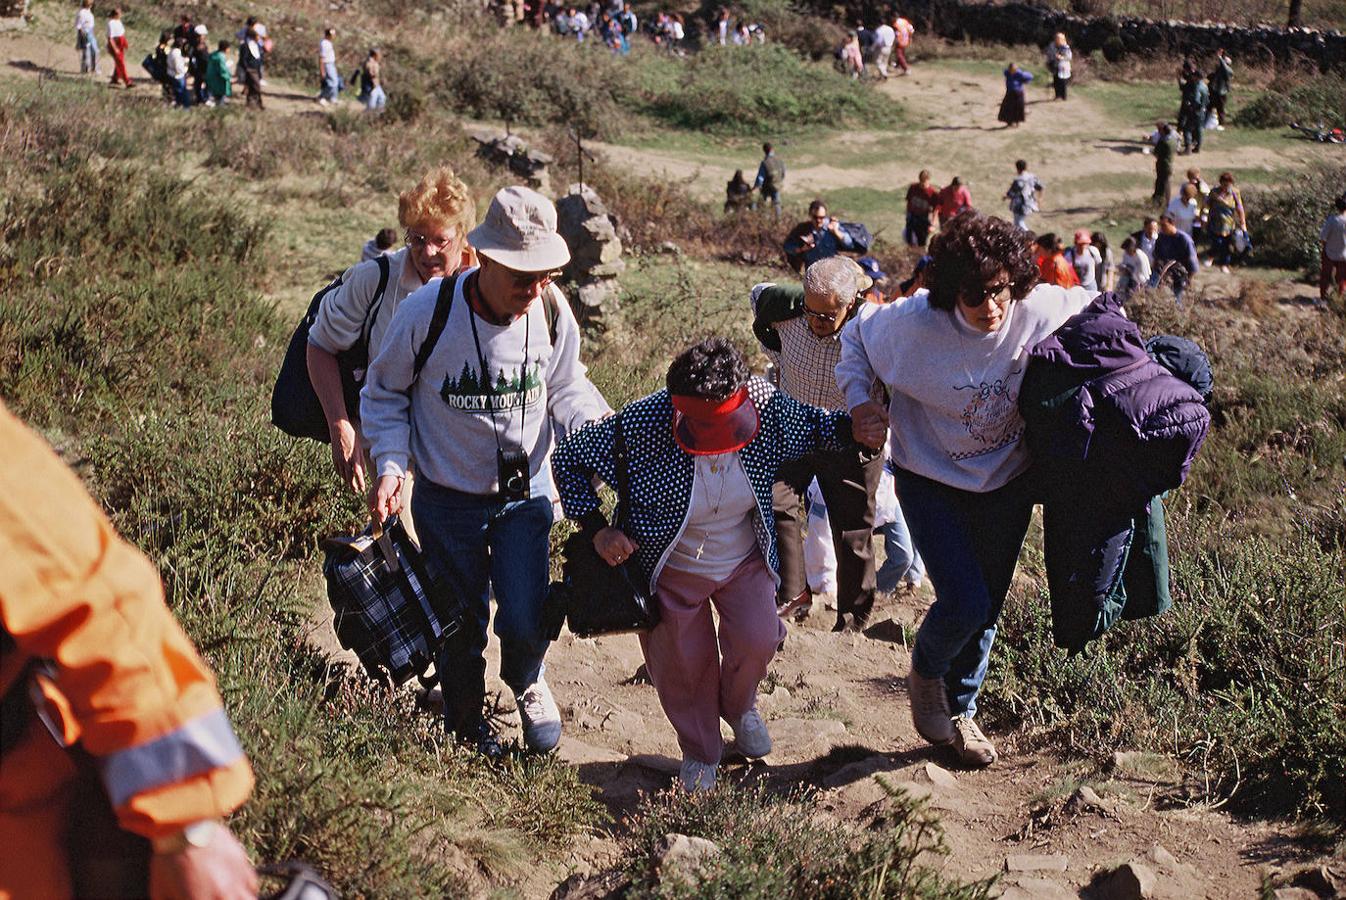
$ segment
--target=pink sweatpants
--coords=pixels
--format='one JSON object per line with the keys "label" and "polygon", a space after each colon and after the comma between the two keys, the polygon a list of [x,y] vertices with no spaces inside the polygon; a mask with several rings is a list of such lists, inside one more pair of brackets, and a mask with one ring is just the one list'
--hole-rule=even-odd
{"label": "pink sweatpants", "polygon": [[[683,754],[702,762],[718,764],[723,747],[719,726],[721,717],[732,724],[755,704],[757,687],[786,631],[776,612],[774,580],[760,553],[755,551],[727,578],[720,582],[665,567],[655,588],[661,612],[661,623],[640,639],[648,670],[662,707],[677,734]],[[713,601],[719,616],[718,643],[710,606]]]}

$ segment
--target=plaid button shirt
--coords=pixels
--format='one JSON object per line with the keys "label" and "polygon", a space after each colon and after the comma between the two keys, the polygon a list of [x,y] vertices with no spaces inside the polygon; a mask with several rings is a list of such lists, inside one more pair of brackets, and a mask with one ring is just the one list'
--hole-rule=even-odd
{"label": "plaid button shirt", "polygon": [[847,406],[845,398],[836,382],[835,369],[840,360],[841,352],[840,330],[826,337],[819,337],[809,328],[806,317],[802,315],[776,324],[775,329],[781,338],[781,351],[779,355],[780,387],[788,395],[799,401],[830,410],[845,410]]}

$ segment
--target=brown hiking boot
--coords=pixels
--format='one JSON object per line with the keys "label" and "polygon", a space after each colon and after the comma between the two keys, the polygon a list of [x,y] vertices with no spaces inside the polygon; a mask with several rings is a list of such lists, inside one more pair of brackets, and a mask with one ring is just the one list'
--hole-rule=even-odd
{"label": "brown hiking boot", "polygon": [[951,723],[956,733],[953,743],[953,747],[961,762],[969,766],[982,767],[992,764],[999,757],[994,744],[984,735],[973,719],[965,715],[961,715],[954,718]]}
{"label": "brown hiking boot", "polygon": [[921,676],[913,669],[906,678],[914,725],[922,738],[934,745],[946,745],[955,740],[955,734],[944,682],[941,678],[928,679]]}

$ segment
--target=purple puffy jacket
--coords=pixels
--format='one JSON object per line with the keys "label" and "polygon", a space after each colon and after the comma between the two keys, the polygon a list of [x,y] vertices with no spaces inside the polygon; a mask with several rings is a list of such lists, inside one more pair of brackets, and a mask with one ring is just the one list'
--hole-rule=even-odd
{"label": "purple puffy jacket", "polygon": [[1208,431],[1211,418],[1199,392],[1150,358],[1137,326],[1121,313],[1121,299],[1106,292],[1032,349],[1019,403],[1027,424],[1026,438],[1049,491],[1053,481],[1087,493],[1110,510],[1140,512],[1154,496],[1181,485]]}

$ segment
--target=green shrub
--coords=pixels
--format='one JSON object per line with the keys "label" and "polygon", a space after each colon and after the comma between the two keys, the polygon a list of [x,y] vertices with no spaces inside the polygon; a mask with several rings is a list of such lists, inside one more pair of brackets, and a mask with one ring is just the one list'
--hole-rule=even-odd
{"label": "green shrub", "polygon": [[[813,60],[829,58],[845,37],[846,29],[834,19],[803,10],[794,0],[744,0],[733,5],[734,19],[762,25],[769,43],[782,45]],[[705,0],[698,11],[698,17],[707,22],[713,22],[722,4],[716,0]]]}
{"label": "green shrub", "polygon": [[669,126],[681,129],[743,134],[773,134],[785,129],[812,126],[832,127],[862,121],[894,126],[902,119],[898,104],[825,66],[810,64],[783,46],[769,44],[747,48],[713,46],[688,59],[662,61],[662,66],[677,66],[676,73],[661,72],[653,62],[641,70],[645,112]]}
{"label": "green shrub", "polygon": [[1237,111],[1233,118],[1235,124],[1246,127],[1270,128],[1297,123],[1308,126],[1324,123],[1331,127],[1341,127],[1346,121],[1346,76],[1330,73],[1304,78],[1290,76],[1276,78],[1267,89]]}
{"label": "green shrub", "polygon": [[1261,264],[1309,271],[1316,279],[1320,256],[1319,230],[1326,216],[1333,211],[1333,200],[1346,190],[1346,164],[1324,164],[1311,171],[1289,177],[1282,183],[1267,188],[1250,188],[1243,193],[1250,235],[1253,239],[1257,262]]}
{"label": "green shrub", "polygon": [[[885,813],[873,829],[865,830],[814,817],[808,794],[772,798],[761,785],[742,788],[722,786],[713,791],[694,794],[680,791],[665,792],[649,800],[630,821],[630,836],[625,839],[626,871],[632,883],[623,895],[632,898],[729,898],[740,900],[841,900],[860,896],[872,898],[988,898],[993,881],[962,884],[942,876],[932,863],[948,852],[936,819],[919,804],[885,785],[888,796]],[[712,840],[722,852],[704,863],[697,881],[660,877],[656,863],[659,844],[670,832]]]}

